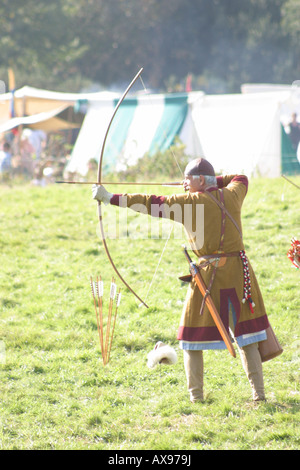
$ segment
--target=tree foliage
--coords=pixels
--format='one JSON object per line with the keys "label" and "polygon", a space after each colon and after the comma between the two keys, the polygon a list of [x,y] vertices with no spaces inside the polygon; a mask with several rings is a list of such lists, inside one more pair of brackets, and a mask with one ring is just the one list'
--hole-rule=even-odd
{"label": "tree foliage", "polygon": [[144,67],[147,79],[147,85],[153,89],[162,91],[183,87],[188,74],[192,74],[194,88],[203,89],[208,92],[238,92],[243,82],[291,83],[300,76],[299,52],[300,18],[300,0],[249,0],[245,2],[237,0],[54,0],[50,2],[46,0],[26,0],[2,0],[0,6],[0,45],[1,49],[0,70],[2,80],[7,81],[7,68],[12,66],[16,74],[17,86],[29,85],[68,91],[79,91],[83,86],[94,82],[103,87],[123,85],[140,67]]}

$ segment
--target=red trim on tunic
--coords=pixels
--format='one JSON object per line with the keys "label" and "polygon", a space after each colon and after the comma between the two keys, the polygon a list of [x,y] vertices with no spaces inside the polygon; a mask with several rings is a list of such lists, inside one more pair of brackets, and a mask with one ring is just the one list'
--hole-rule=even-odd
{"label": "red trim on tunic", "polygon": [[[230,183],[235,182],[239,182],[245,185],[246,189],[246,193],[248,190],[248,180],[247,176],[243,175],[237,175],[235,176],[234,176],[230,182]],[[224,187],[224,181],[223,176],[216,176],[218,188],[220,189]]]}
{"label": "red trim on tunic", "polygon": [[152,195],[151,198],[151,204],[155,204],[160,205],[164,204],[165,200],[165,196],[158,196]]}
{"label": "red trim on tunic", "polygon": [[237,324],[235,330],[235,336],[237,337],[245,334],[254,333],[267,329],[269,325],[269,321],[268,320],[267,315],[262,315],[264,316],[255,319],[251,319]]}
{"label": "red trim on tunic", "polygon": [[[234,335],[238,337],[245,334],[255,333],[266,329],[269,325],[267,315],[257,318],[255,318],[239,323],[240,315],[240,304],[235,288],[220,289],[220,316],[228,333],[229,330],[229,299],[232,304],[235,312],[237,323],[236,323]],[[222,338],[217,328],[218,327],[191,327],[179,326],[177,339],[183,341],[195,342],[216,341],[222,340]]]}
{"label": "red trim on tunic", "polygon": [[110,201],[110,204],[117,206],[120,206],[120,200],[122,196],[122,194],[113,194],[113,195]]}
{"label": "red trim on tunic", "polygon": [[234,177],[231,181],[231,183],[234,182],[239,182],[245,185],[246,189],[247,192],[248,190],[248,178],[244,175],[238,175]]}
{"label": "red trim on tunic", "polygon": [[223,340],[217,328],[218,327],[188,327],[180,326],[178,330],[177,340],[193,342],[218,341]]}
{"label": "red trim on tunic", "polygon": [[224,184],[223,186],[223,178],[222,176],[218,176],[216,177],[218,189],[219,187],[220,189],[223,188]]}
{"label": "red trim on tunic", "polygon": [[220,314],[221,318],[228,317],[229,315],[229,299],[235,311],[236,318],[236,322],[234,335],[237,337],[246,334],[255,333],[261,331],[265,329],[269,326],[267,315],[240,322],[240,302],[237,296],[236,291],[233,287],[229,289],[220,289]]}
{"label": "red trim on tunic", "polygon": [[151,198],[151,214],[150,214],[152,217],[165,218],[165,209],[164,211],[165,196],[158,196],[152,195]]}
{"label": "red trim on tunic", "polygon": [[237,324],[239,322],[240,314],[240,303],[235,288],[229,288],[227,289],[220,289],[220,315],[222,319],[224,318],[228,318],[229,316],[229,299],[235,311],[235,312]]}

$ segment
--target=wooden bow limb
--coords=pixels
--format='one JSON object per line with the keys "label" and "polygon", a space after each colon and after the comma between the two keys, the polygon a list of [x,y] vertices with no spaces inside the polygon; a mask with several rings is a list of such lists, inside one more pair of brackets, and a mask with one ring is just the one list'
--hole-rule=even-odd
{"label": "wooden bow limb", "polygon": [[[105,146],[107,138],[111,125],[116,114],[119,108],[126,96],[129,91],[133,85],[140,76],[144,68],[141,68],[128,86],[119,100],[113,112],[106,131],[103,142],[100,155],[98,168],[97,183],[95,184],[102,185],[102,166],[104,154]],[[106,241],[104,230],[102,216],[101,203],[102,202],[98,201],[98,213],[100,228],[101,235],[104,249],[111,264],[111,265],[118,276],[123,283],[142,304],[148,309],[148,306],[129,284],[125,280],[117,268],[110,254]]]}
{"label": "wooden bow limb", "polygon": [[201,293],[205,299],[206,304],[214,321],[223,340],[230,354],[234,357],[237,357],[234,349],[230,338],[219,314],[211,297],[210,293],[207,292],[207,288],[197,267],[189,255],[185,246],[183,246],[183,250],[189,264],[190,271]]}

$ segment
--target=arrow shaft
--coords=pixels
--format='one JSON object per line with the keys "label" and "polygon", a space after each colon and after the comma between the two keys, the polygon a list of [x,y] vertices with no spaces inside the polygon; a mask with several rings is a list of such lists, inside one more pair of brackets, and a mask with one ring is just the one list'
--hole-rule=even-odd
{"label": "arrow shaft", "polygon": [[[164,183],[158,182],[101,182],[102,185],[144,185],[165,186],[182,186],[182,182],[168,182]],[[88,182],[68,181],[56,181],[57,184],[87,184],[92,185],[90,184],[95,184],[99,185],[99,183],[97,182]]]}

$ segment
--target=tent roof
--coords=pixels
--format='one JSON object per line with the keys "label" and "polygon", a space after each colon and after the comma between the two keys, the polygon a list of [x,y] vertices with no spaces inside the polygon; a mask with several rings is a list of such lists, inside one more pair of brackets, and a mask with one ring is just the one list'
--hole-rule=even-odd
{"label": "tent roof", "polygon": [[42,130],[46,132],[55,131],[66,129],[79,128],[77,127],[81,127],[77,124],[70,122],[64,120],[59,117],[63,111],[67,109],[66,106],[60,106],[62,107],[46,112],[44,112],[29,116],[21,117],[16,117],[9,120],[1,124],[0,125],[0,132],[6,132],[12,129],[21,125],[35,129]]}
{"label": "tent roof", "polygon": [[[51,91],[35,88],[29,86],[25,86],[15,91],[3,94],[0,94],[0,129],[6,129],[8,130],[22,124],[27,125],[32,128],[42,129],[48,131],[54,131],[60,129],[79,127],[78,124],[74,126],[74,122],[63,119],[53,118],[69,107],[74,107],[77,102],[85,100],[92,101],[110,99],[114,99],[120,95],[108,91],[93,93],[68,93]],[[13,100],[15,117],[11,119],[11,112],[12,98]],[[48,118],[46,113],[50,113]]]}

